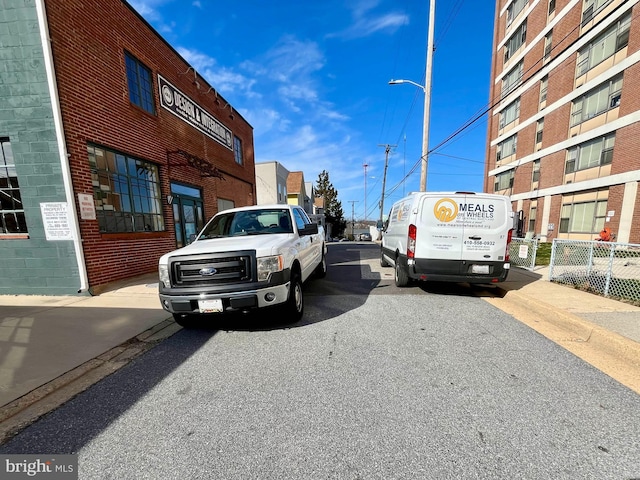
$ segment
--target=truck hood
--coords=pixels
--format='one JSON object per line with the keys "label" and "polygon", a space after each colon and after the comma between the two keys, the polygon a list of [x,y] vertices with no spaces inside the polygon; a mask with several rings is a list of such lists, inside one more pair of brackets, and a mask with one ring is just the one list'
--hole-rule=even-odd
{"label": "truck hood", "polygon": [[207,254],[231,251],[246,250],[255,250],[258,257],[277,254],[282,247],[288,237],[293,237],[293,234],[277,234],[253,235],[229,237],[195,241],[187,246],[173,251],[163,255],[160,259],[160,264],[167,264],[169,256]]}

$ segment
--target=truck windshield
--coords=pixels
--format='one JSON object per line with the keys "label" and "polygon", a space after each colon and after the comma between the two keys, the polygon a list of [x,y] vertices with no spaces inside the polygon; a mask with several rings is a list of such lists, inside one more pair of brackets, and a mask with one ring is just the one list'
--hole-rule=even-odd
{"label": "truck windshield", "polygon": [[265,209],[261,210],[249,210],[224,213],[217,215],[205,226],[197,240],[205,240],[215,238],[280,233],[293,233],[292,224],[289,211],[288,209]]}

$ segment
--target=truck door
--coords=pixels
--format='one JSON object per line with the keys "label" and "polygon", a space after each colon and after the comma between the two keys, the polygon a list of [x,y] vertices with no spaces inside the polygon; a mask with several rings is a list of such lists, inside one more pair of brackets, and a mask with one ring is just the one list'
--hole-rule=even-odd
{"label": "truck door", "polygon": [[296,242],[297,250],[298,248],[302,272],[303,280],[305,280],[312,271],[315,264],[314,251],[315,247],[312,235],[300,235],[301,230],[312,222],[301,208],[294,208],[293,211],[294,220],[298,231],[299,237]]}

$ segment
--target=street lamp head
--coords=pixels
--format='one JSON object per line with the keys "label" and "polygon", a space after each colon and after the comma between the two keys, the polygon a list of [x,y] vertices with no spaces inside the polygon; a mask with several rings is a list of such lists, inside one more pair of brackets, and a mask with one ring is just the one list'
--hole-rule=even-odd
{"label": "street lamp head", "polygon": [[392,79],[387,83],[391,85],[395,84],[399,84],[406,83],[404,82],[406,81],[401,79],[397,80]]}

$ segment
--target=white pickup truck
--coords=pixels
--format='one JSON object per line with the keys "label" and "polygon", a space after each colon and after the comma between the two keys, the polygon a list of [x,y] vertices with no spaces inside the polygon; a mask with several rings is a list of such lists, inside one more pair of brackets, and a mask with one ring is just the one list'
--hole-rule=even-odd
{"label": "white pickup truck", "polygon": [[172,313],[177,323],[185,327],[195,326],[204,314],[219,314],[279,306],[287,321],[297,321],[302,317],[304,309],[303,282],[313,275],[321,278],[326,275],[326,247],[323,227],[311,221],[305,211],[298,206],[277,204],[242,207],[219,212],[209,221],[191,244],[162,256],[159,261],[159,298],[164,309]]}

